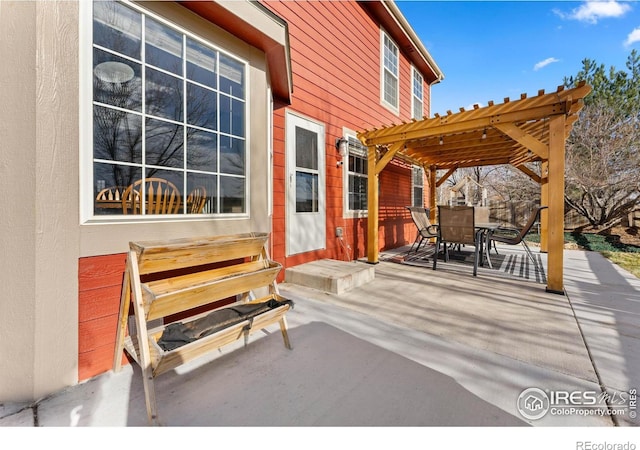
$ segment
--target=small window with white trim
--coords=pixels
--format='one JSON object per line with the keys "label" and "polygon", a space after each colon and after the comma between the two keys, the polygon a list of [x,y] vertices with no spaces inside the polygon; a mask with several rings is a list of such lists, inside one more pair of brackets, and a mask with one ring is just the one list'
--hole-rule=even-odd
{"label": "small window with white trim", "polygon": [[416,166],[412,166],[412,202],[413,206],[422,207],[424,204],[424,172],[423,168]]}
{"label": "small window with white trim", "polygon": [[367,152],[367,148],[354,136],[347,135],[348,147],[348,152],[345,163],[345,187],[344,191],[345,199],[345,211],[347,216],[359,215],[367,212],[368,171]]}
{"label": "small window with white trim", "polygon": [[398,47],[393,41],[385,32],[381,30],[381,98],[383,105],[387,106],[398,114],[399,108],[399,52]]}
{"label": "small window with white trim", "polygon": [[416,69],[416,68],[412,66],[412,117],[418,120],[423,119],[424,115],[423,77]]}

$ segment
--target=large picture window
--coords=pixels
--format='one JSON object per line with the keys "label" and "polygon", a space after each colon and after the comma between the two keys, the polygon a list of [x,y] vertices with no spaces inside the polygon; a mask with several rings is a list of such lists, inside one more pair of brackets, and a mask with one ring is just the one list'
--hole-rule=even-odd
{"label": "large picture window", "polygon": [[188,34],[143,11],[115,1],[94,1],[93,6],[93,179],[95,215],[148,214],[229,214],[246,212],[247,147],[246,142],[246,64],[196,37]]}

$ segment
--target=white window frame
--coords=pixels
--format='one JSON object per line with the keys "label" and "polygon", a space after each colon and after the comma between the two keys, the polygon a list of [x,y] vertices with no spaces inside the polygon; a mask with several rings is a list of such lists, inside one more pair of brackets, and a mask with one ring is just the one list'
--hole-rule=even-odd
{"label": "white window frame", "polygon": [[[128,0],[119,0],[119,2],[207,46],[244,64],[245,88],[245,162],[244,189],[245,211],[238,213],[187,214],[186,213],[155,215],[94,215],[94,193],[93,121],[93,1],[79,1],[80,32],[79,47],[79,71],[80,87],[79,91],[80,131],[80,224],[98,224],[120,222],[180,222],[198,220],[219,220],[245,218],[250,217],[251,196],[250,192],[251,178],[250,167],[251,145],[250,138],[251,134],[250,113],[251,106],[250,89],[251,84],[249,64],[246,59],[217,45],[214,41],[203,37],[168,19]],[[218,174],[218,188],[220,183]],[[143,111],[143,117],[147,117]]]}
{"label": "white window frame", "polygon": [[[411,111],[412,117],[418,120],[422,120],[424,116],[424,79],[421,73],[412,65],[411,68],[411,78],[412,82],[411,91]],[[421,111],[419,115],[416,115],[416,105],[419,101],[420,105],[420,109]],[[420,96],[416,95],[416,87],[419,86],[419,90]]]}
{"label": "white window frame", "polygon": [[[411,202],[412,206],[416,206],[423,207],[424,203],[424,199],[425,191],[424,192],[425,182],[424,184],[425,173],[424,168],[416,165],[411,166]],[[416,204],[415,191],[417,187],[421,188],[422,192],[422,196],[420,204]],[[421,180],[422,184],[418,186],[415,182],[415,174],[416,170],[419,170],[421,174]]]}
{"label": "white window frame", "polygon": [[[347,154],[344,158],[342,166],[343,174],[343,218],[364,218],[368,217],[368,210],[355,210],[349,209],[349,177],[350,173],[349,168],[349,152],[352,151],[347,143]],[[357,136],[355,131],[347,129],[343,129],[343,136],[348,140],[351,138],[357,140]],[[367,161],[367,155],[366,151],[363,153],[356,150],[355,153],[357,156],[362,157]],[[360,173],[358,176],[362,176]],[[367,178],[368,180],[368,173]]]}
{"label": "white window frame", "polygon": [[[395,42],[382,28],[380,31],[380,96],[381,104],[393,112],[397,115],[399,114],[400,94],[400,53],[398,45]],[[389,72],[396,80],[396,90],[395,94],[396,100],[396,104],[392,104],[385,99],[385,90],[386,86],[385,79],[385,73]],[[387,69],[385,62],[385,51],[386,47],[385,43],[385,39],[388,40],[395,50],[396,60],[396,74]]]}

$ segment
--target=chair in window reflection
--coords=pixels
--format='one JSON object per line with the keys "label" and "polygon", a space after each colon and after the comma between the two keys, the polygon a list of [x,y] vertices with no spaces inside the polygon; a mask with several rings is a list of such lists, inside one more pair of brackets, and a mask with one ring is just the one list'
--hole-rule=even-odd
{"label": "chair in window reflection", "polygon": [[175,214],[180,213],[181,201],[180,193],[177,187],[172,183],[167,180],[159,178],[147,178],[144,180],[138,180],[131,185],[123,192],[122,203],[123,214],[142,214],[142,184],[144,183],[144,190],[146,198],[145,205],[145,214]]}
{"label": "chair in window reflection", "polygon": [[191,191],[187,197],[187,214],[198,214],[202,213],[205,206],[207,199],[205,186],[198,186]]}
{"label": "chair in window reflection", "polygon": [[102,189],[96,196],[95,203],[98,208],[107,208],[112,209],[117,208],[121,208],[124,191],[128,188],[125,186],[113,186]]}

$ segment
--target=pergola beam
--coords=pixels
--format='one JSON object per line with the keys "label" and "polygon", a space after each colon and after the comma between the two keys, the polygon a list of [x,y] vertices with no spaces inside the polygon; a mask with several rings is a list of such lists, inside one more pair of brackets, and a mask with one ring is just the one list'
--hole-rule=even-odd
{"label": "pergola beam", "polygon": [[[374,136],[366,138],[365,145],[388,145],[400,141],[406,141],[450,134],[468,132],[474,130],[486,128],[502,123],[517,122],[524,122],[538,118],[542,116],[545,117],[557,114],[565,114],[567,106],[565,102],[559,102],[554,104],[536,107],[530,110],[518,111],[514,111],[496,115],[459,122],[454,120],[447,121],[447,116],[443,117],[438,120],[428,119],[422,128],[417,128],[412,131],[399,131],[392,132],[390,128],[379,130],[379,137]],[[416,122],[417,125],[422,122]]]}
{"label": "pergola beam", "polygon": [[541,158],[547,160],[549,152],[548,146],[514,124],[512,123],[500,123],[493,126],[524,147],[534,152]]}
{"label": "pergola beam", "polygon": [[517,165],[516,168],[525,174],[535,182],[539,184],[542,182],[541,176],[538,175],[533,171],[526,166],[522,165]]}
{"label": "pergola beam", "polygon": [[[440,179],[439,178],[435,184],[436,188],[441,186],[457,169],[457,167],[450,168]],[[434,167],[435,169],[435,166],[431,166]]]}

